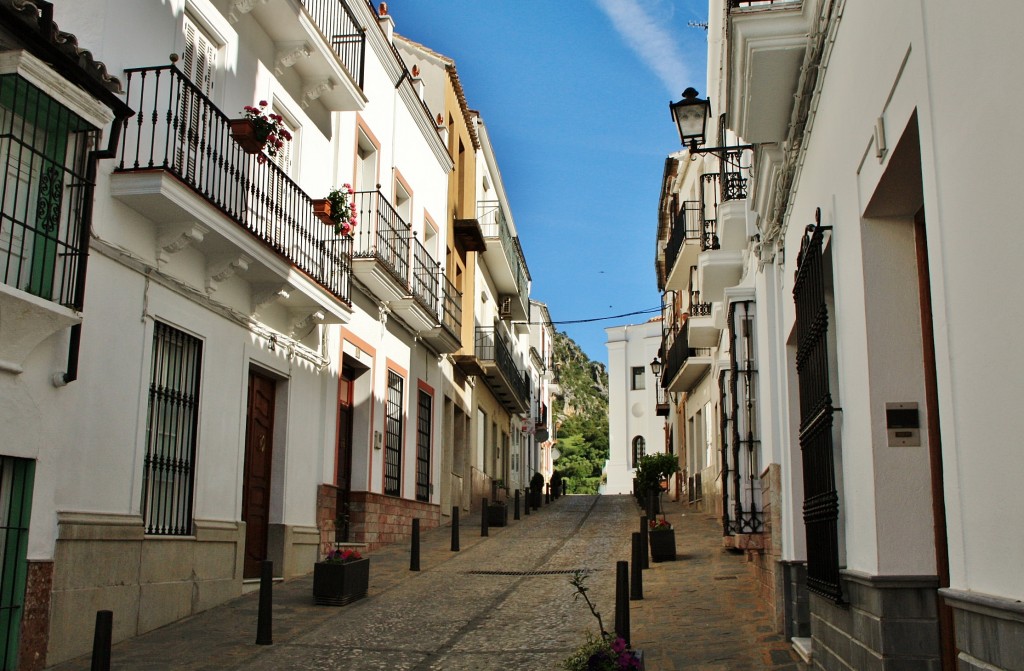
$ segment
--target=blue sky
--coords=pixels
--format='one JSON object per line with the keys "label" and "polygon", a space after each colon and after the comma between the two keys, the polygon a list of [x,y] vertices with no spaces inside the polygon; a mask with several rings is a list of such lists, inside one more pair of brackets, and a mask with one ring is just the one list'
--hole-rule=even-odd
{"label": "blue sky", "polygon": [[532,279],[532,298],[546,302],[558,330],[567,332],[592,359],[607,362],[604,327],[646,321],[650,314],[578,324],[557,324],[561,321],[592,319],[659,307],[654,266],[658,197],[665,156],[681,148],[667,107],[689,85],[703,92],[706,75],[706,32],[687,23],[706,20],[707,0],[391,0],[388,4],[398,32],[455,60],[470,108],[480,111],[491,137]]}

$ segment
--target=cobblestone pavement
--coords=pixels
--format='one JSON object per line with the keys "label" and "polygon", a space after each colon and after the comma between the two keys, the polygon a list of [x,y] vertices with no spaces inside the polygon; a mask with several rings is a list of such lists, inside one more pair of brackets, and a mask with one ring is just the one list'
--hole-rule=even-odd
{"label": "cobblestone pavement", "polygon": [[[429,670],[552,669],[598,625],[584,603],[575,601],[569,579],[576,568],[592,570],[587,585],[608,630],[614,622],[615,562],[629,558],[631,532],[638,529],[639,510],[630,496],[566,496],[503,528],[491,528],[489,537],[481,539],[478,522],[463,520],[460,552],[451,552],[449,527],[422,533],[420,572],[409,572],[409,548],[392,546],[371,555],[371,580],[368,598],[341,608],[313,606],[310,576],[279,583],[274,590],[274,646],[255,646],[257,594],[250,594],[199,615],[114,646],[112,668],[141,671],[153,669],[274,671],[283,669],[312,670],[348,668],[425,671]],[[632,641],[645,651],[646,671],[685,669],[712,671],[731,669],[797,670],[789,644],[771,630],[766,608],[754,601],[753,584],[743,557],[722,551],[720,527],[702,515],[686,514],[669,502],[667,514],[677,529],[678,561],[655,564],[643,572],[645,600],[631,602]],[[89,670],[88,657],[54,667],[58,671]]]}

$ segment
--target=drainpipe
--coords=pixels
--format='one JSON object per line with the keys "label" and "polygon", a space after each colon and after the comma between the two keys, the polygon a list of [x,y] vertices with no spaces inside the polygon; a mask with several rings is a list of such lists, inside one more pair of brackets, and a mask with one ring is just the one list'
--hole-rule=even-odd
{"label": "drainpipe", "polygon": [[[76,283],[76,290],[72,307],[79,312],[83,311],[94,201],[97,167],[100,160],[115,158],[121,134],[120,130],[124,124],[134,113],[130,108],[124,106],[115,113],[106,149],[92,150],[88,153],[86,170],[84,200],[80,217],[80,231],[78,243],[81,255],[77,270]],[[71,326],[67,371],[63,373],[56,373],[52,379],[54,386],[61,387],[78,379],[82,324]]]}

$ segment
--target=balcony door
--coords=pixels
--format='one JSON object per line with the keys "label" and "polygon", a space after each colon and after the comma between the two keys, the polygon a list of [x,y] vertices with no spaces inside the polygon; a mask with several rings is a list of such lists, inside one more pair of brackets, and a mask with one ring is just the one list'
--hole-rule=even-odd
{"label": "balcony door", "polygon": [[177,150],[175,157],[175,169],[190,182],[196,178],[197,160],[201,155],[202,145],[209,141],[208,132],[212,124],[210,119],[211,107],[203,97],[209,98],[213,91],[219,48],[213,39],[186,13],[184,19],[184,48],[179,67],[184,75],[195,87],[183,87],[179,95],[178,111],[179,115],[176,126]]}
{"label": "balcony door", "polygon": [[246,536],[243,574],[245,578],[259,577],[261,562],[267,558],[272,465],[276,384],[275,380],[250,370],[249,381],[243,484],[242,519],[246,525]]}

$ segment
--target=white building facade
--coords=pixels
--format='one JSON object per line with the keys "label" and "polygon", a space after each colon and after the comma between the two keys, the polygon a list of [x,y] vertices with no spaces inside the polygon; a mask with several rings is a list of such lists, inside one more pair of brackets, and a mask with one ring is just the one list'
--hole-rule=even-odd
{"label": "white building facade", "polygon": [[603,469],[604,482],[601,489],[602,494],[630,494],[634,492],[633,481],[637,460],[644,455],[669,451],[666,439],[666,425],[658,406],[660,380],[654,374],[650,363],[658,358],[662,342],[662,322],[659,317],[644,323],[606,328],[608,354],[609,414],[609,457]]}

